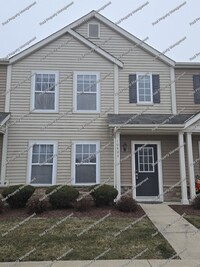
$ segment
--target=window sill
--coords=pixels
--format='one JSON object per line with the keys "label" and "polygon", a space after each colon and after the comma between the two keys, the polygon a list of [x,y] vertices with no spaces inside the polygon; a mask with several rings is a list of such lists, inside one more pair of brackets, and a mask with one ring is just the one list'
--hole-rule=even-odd
{"label": "window sill", "polygon": [[89,183],[87,184],[71,184],[72,186],[77,187],[83,187],[84,186],[85,187],[97,185],[100,183]]}
{"label": "window sill", "polygon": [[33,110],[35,111],[30,111],[31,114],[59,114],[59,111],[55,110],[57,111],[40,110]]}
{"label": "window sill", "polygon": [[87,114],[95,114],[93,115],[97,114],[100,114],[100,111],[73,111],[72,114],[84,114],[82,115]]}
{"label": "window sill", "polygon": [[54,185],[56,184],[51,183],[53,184],[37,184],[27,183],[30,185],[34,187],[49,187]]}
{"label": "window sill", "polygon": [[154,103],[136,103],[136,105],[141,106],[154,106]]}

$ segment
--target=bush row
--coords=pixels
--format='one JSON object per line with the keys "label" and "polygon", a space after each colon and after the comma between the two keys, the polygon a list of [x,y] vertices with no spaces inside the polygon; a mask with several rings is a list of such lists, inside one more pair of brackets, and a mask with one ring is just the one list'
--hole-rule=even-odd
{"label": "bush row", "polygon": [[[78,211],[84,211],[88,209],[91,205],[91,200],[86,197],[81,197],[78,199],[79,195],[79,191],[72,186],[64,185],[57,185],[49,187],[46,191],[46,195],[42,197],[37,196],[33,196],[35,189],[32,185],[17,185],[11,186],[3,190],[2,195],[4,198],[2,201],[0,198],[0,212],[3,212],[4,200],[8,203],[11,208],[22,208],[27,206],[30,214],[34,212],[38,214],[48,209],[49,204],[55,209],[74,208]],[[98,207],[113,205],[116,198],[119,192],[112,186],[104,184],[105,185],[97,185],[90,187],[88,195],[92,197],[95,204]],[[137,208],[137,202],[130,197],[125,196],[116,202],[116,208],[121,211],[128,212],[135,211]]]}

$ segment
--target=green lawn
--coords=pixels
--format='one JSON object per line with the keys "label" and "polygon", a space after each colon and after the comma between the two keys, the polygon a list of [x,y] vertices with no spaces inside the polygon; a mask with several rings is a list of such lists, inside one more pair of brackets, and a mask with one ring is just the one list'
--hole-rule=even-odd
{"label": "green lawn", "polygon": [[200,229],[200,216],[196,215],[197,216],[193,215],[188,215],[184,217],[186,219],[197,228]]}
{"label": "green lawn", "polygon": [[[171,257],[176,254],[172,248],[160,234],[153,236],[151,235],[157,231],[150,221],[146,217],[133,225],[134,219],[120,218],[113,218],[109,217],[94,226],[93,224],[99,219],[83,218],[75,218],[71,217],[59,224],[62,218],[54,219],[47,219],[33,218],[25,223],[16,228],[22,220],[8,220],[0,221],[0,262],[7,261],[17,261],[15,260],[25,261],[60,260],[92,260],[96,257],[100,259],[131,259],[141,252],[141,256],[137,259],[166,259]],[[123,231],[116,237],[113,236],[121,230]],[[46,229],[47,231],[45,235],[39,237]],[[85,231],[82,235],[78,236],[84,229]],[[7,235],[3,236],[1,235],[8,231]],[[15,230],[10,230],[14,228],[15,226]]]}

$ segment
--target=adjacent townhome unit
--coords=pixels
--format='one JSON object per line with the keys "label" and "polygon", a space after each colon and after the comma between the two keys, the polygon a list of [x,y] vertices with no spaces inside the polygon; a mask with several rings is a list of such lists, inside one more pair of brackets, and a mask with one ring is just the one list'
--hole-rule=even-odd
{"label": "adjacent townhome unit", "polygon": [[200,64],[175,63],[175,62],[96,12],[93,11],[43,40],[11,58],[8,63],[1,66],[0,90],[2,94],[1,102],[2,120],[2,139],[0,147],[2,151],[1,176],[1,187],[16,184],[31,184],[42,189],[55,184],[70,184],[76,187],[87,188],[91,185],[107,183],[113,185],[118,189],[119,195],[126,193],[130,194],[139,201],[159,202],[168,201],[180,201],[186,205],[195,195],[195,175],[199,174],[199,151],[200,131],[198,123],[200,116],[198,112],[200,105],[200,95],[197,89],[200,85]]}

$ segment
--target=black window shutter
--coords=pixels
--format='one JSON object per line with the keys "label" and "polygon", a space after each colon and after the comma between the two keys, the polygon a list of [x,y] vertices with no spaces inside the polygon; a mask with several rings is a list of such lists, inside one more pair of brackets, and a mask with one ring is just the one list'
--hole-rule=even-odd
{"label": "black window shutter", "polygon": [[153,95],[153,103],[160,103],[160,79],[159,75],[152,75],[152,79]]}
{"label": "black window shutter", "polygon": [[136,78],[136,74],[130,74],[129,77],[129,103],[137,103],[137,85]]}
{"label": "black window shutter", "polygon": [[193,87],[195,91],[194,94],[194,103],[196,104],[200,104],[200,75],[193,75]]}

